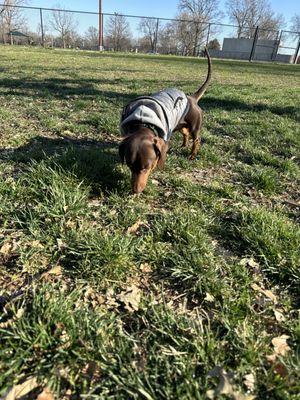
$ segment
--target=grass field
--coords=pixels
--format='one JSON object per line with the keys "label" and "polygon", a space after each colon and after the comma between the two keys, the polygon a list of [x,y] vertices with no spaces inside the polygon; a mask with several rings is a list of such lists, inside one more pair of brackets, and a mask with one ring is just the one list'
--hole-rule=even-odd
{"label": "grass field", "polygon": [[186,160],[189,150],[181,149],[181,134],[173,137],[165,171],[154,173],[144,194],[137,198],[130,195],[129,170],[118,161],[118,123],[121,107],[136,96],[175,86],[191,94],[203,80],[207,70],[206,60],[163,56],[129,55],[0,47],[0,397],[12,389],[30,393],[27,398],[34,399],[44,388],[42,399],[55,397],[62,399],[203,399],[211,398],[246,399],[299,399],[300,385],[300,253],[299,204],[300,162],[300,66],[220,61],[213,61],[213,81],[201,104],[205,114],[201,150],[195,162]]}

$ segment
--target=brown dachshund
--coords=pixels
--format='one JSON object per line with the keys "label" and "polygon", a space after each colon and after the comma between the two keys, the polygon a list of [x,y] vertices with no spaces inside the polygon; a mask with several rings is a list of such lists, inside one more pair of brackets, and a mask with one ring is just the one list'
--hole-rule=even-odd
{"label": "brown dachshund", "polygon": [[194,159],[200,146],[200,131],[202,123],[202,110],[197,104],[205,92],[211,79],[211,59],[206,48],[205,53],[208,59],[208,71],[206,79],[202,86],[192,95],[187,96],[182,92],[176,89],[167,89],[152,95],[138,98],[127,105],[123,110],[121,118],[120,128],[122,133],[125,137],[119,147],[119,154],[122,162],[126,161],[127,166],[130,168],[132,175],[131,181],[133,193],[140,193],[145,189],[149,175],[156,167],[163,168],[165,161],[169,142],[171,135],[174,131],[180,131],[183,135],[183,147],[188,146],[189,136],[191,135],[193,141],[191,153],[189,159]]}

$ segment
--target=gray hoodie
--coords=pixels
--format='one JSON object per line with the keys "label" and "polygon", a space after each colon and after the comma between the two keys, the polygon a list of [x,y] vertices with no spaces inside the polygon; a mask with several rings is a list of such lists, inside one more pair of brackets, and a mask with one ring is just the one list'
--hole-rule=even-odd
{"label": "gray hoodie", "polygon": [[184,92],[181,91],[174,88],[170,88],[156,93],[150,96],[140,97],[134,100],[124,108],[121,117],[120,128],[123,135],[127,135],[126,125],[130,122],[137,121],[147,125],[152,125],[157,129],[159,136],[167,142],[181,119],[183,119],[189,110],[189,105],[187,97]]}

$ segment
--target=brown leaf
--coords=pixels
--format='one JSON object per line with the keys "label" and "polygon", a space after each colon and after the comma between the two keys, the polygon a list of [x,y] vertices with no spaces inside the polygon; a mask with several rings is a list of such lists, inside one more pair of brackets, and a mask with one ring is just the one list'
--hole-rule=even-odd
{"label": "brown leaf", "polygon": [[287,339],[289,339],[289,336],[285,335],[281,335],[283,336],[277,337],[272,339],[272,343],[274,347],[274,352],[279,355],[285,356],[287,353],[287,352],[291,350],[287,343]]}
{"label": "brown leaf", "polygon": [[137,232],[138,230],[144,223],[139,219],[138,221],[126,230],[126,234],[133,234]]}
{"label": "brown leaf", "polygon": [[131,312],[137,311],[139,309],[139,305],[141,298],[141,291],[137,286],[133,285],[132,286],[127,288],[126,290],[122,292],[117,296],[118,300],[122,302],[127,310]]}
{"label": "brown leaf", "polygon": [[0,253],[4,255],[5,256],[6,256],[10,255],[13,248],[13,244],[10,242],[5,242],[2,246],[0,250]]}
{"label": "brown leaf", "polygon": [[150,264],[146,263],[142,263],[140,266],[140,270],[145,273],[149,273],[152,272],[152,268],[151,268]]}
{"label": "brown leaf", "polygon": [[44,388],[42,392],[38,395],[36,400],[54,400],[55,398],[52,392],[49,388],[45,387],[47,388]]}
{"label": "brown leaf", "polygon": [[47,274],[52,275],[62,275],[62,267],[59,265],[57,265],[55,266],[48,271],[47,270]]}
{"label": "brown leaf", "polygon": [[60,265],[56,265],[49,270],[44,272],[41,276],[43,279],[47,280],[47,279],[51,280],[51,277],[53,280],[53,277],[61,277],[62,275],[62,269]]}
{"label": "brown leaf", "polygon": [[268,298],[274,302],[276,305],[277,301],[277,297],[269,290],[266,290],[262,288],[255,283],[251,285],[252,289],[259,292],[263,294]]}
{"label": "brown leaf", "polygon": [[292,349],[288,346],[287,342],[287,339],[289,339],[289,336],[285,335],[283,335],[272,339],[272,343],[274,347],[274,353],[266,356],[267,360],[272,364],[275,364],[276,361],[278,356],[284,356]]}
{"label": "brown leaf", "polygon": [[35,240],[27,244],[29,245],[29,246],[37,248],[43,249],[44,247],[40,241],[39,240]]}
{"label": "brown leaf", "polygon": [[30,392],[38,387],[38,384],[36,378],[32,377],[31,377],[27,379],[27,380],[20,384],[13,386],[9,391],[9,392],[4,395],[3,400],[16,400],[30,393]]}
{"label": "brown leaf", "polygon": [[117,301],[116,302],[116,297],[114,293],[113,289],[108,289],[106,295],[106,304],[108,307],[113,309],[118,308],[119,305]]}

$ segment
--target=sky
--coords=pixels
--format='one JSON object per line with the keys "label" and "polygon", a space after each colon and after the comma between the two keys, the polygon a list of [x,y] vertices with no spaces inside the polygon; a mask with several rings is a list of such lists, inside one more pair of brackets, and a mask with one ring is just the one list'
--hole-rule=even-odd
{"label": "sky", "polygon": [[[175,16],[178,2],[177,0],[102,0],[103,7],[103,11],[108,13],[119,12],[127,14],[164,17],[167,18],[171,18]],[[97,11],[98,7],[98,0],[60,0],[56,1],[46,0],[30,0],[29,2],[31,6],[46,7],[50,8],[59,2],[65,8],[90,11]],[[282,13],[288,23],[293,15],[300,12],[300,0],[270,0],[271,5],[275,13]],[[220,0],[220,8],[224,9],[225,0]]]}

